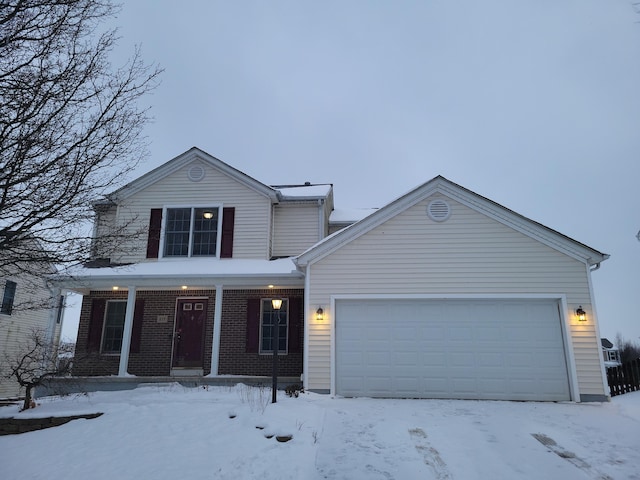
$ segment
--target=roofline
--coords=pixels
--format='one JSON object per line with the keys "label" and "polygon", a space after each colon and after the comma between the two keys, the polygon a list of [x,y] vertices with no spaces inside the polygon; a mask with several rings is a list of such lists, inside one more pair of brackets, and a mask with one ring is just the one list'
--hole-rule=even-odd
{"label": "roofline", "polygon": [[[320,199],[324,200],[328,198],[332,195],[333,189],[333,183],[319,183],[321,184],[297,185],[270,185],[271,188],[277,191],[278,199],[282,202],[311,201],[316,201]],[[313,186],[328,186],[329,188],[326,194],[316,195],[295,196],[283,194],[280,189],[302,188],[310,187]]]}
{"label": "roofline", "polygon": [[413,205],[435,193],[440,193],[490,217],[491,218],[570,256],[592,265],[596,265],[609,258],[608,254],[603,253],[509,209],[439,175],[392,201],[363,219],[328,237],[314,245],[300,255],[294,258],[294,262],[298,268],[314,263],[332,253],[343,245],[371,230]]}
{"label": "roofline", "polygon": [[146,188],[178,170],[195,159],[201,160],[216,169],[244,184],[258,193],[263,195],[269,198],[273,201],[279,201],[278,192],[274,189],[233,167],[227,164],[221,160],[194,146],[185,152],[175,157],[111,193],[106,196],[109,201],[119,201],[125,199]]}
{"label": "roofline", "polygon": [[304,287],[304,275],[295,269],[289,273],[226,274],[217,274],[205,275],[199,274],[177,275],[168,274],[154,275],[106,275],[97,277],[87,276],[66,277],[62,276],[55,276],[50,279],[51,283],[61,288],[85,294],[92,290],[111,290],[115,284],[123,289],[133,285],[137,289],[179,290],[182,285],[187,285],[191,288],[201,288],[205,287],[212,288],[220,284],[224,287],[240,287],[265,288],[270,284],[277,285],[281,288],[285,287]]}

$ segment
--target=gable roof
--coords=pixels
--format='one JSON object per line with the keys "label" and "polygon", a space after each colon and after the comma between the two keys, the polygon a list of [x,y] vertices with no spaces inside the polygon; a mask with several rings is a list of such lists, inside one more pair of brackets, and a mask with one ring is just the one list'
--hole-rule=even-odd
{"label": "gable roof", "polygon": [[273,201],[278,201],[278,193],[276,189],[264,184],[227,164],[226,163],[196,147],[192,148],[136,179],[124,186],[108,195],[108,199],[115,202],[126,199],[177,171],[192,162],[199,161],[247,186],[257,192],[269,198]]}
{"label": "gable roof", "polygon": [[606,338],[601,338],[601,346],[606,349],[612,349],[614,346],[612,342],[611,342]]}
{"label": "gable roof", "polygon": [[609,256],[515,212],[487,198],[477,194],[441,176],[437,176],[396,199],[363,219],[325,238],[294,259],[296,265],[300,268],[318,261],[341,247],[373,229],[423,200],[435,194],[439,194],[454,200],[495,220],[574,258],[591,265],[596,265],[610,257]]}

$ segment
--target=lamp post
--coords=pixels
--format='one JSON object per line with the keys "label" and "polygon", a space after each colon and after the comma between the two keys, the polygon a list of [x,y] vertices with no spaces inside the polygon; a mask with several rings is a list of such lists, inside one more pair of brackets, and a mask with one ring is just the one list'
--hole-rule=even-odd
{"label": "lamp post", "polygon": [[272,403],[277,403],[277,386],[278,364],[279,331],[280,316],[279,312],[282,305],[282,299],[277,299],[275,298],[271,300],[272,304],[272,308],[276,313],[275,323],[272,317],[272,328],[274,329],[272,337],[273,364],[272,369]]}

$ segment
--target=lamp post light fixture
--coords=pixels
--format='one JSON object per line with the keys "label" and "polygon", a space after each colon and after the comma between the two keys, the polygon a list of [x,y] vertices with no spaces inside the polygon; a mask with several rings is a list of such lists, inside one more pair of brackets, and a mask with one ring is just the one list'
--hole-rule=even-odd
{"label": "lamp post light fixture", "polygon": [[272,341],[273,361],[272,372],[272,403],[277,403],[277,386],[278,364],[279,329],[280,317],[280,311],[283,301],[282,299],[274,298],[271,300],[272,306],[272,310],[271,314],[273,317],[273,309],[276,313],[275,323],[272,316],[272,326],[273,330]]}

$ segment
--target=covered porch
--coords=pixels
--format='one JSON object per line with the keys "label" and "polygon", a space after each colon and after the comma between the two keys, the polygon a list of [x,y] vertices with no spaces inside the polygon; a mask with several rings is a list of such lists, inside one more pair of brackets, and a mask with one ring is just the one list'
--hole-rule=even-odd
{"label": "covered porch", "polygon": [[[150,262],[118,267],[84,268],[68,277],[54,279],[61,288],[84,295],[77,340],[74,379],[84,378],[133,379],[121,381],[121,385],[160,382],[189,382],[220,377],[223,382],[229,381],[230,375],[252,383],[261,383],[270,373],[268,357],[269,340],[266,336],[269,325],[260,323],[270,315],[261,308],[263,299],[279,297],[292,299],[287,302],[285,341],[280,360],[284,377],[295,377],[299,383],[302,370],[303,300],[304,279],[290,260],[190,259],[181,261]],[[100,385],[100,379],[86,383]]]}

